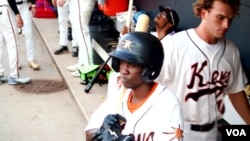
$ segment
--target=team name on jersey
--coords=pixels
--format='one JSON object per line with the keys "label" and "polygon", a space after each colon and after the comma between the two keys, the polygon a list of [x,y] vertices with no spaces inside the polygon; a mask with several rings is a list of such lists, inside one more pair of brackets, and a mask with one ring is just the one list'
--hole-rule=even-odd
{"label": "team name on jersey", "polygon": [[[173,131],[167,132],[163,132],[161,133],[167,136],[171,136],[171,139],[168,141],[171,141],[175,139],[179,139],[177,140],[180,141],[183,139],[183,131],[184,130],[180,129],[180,124],[179,127],[176,128],[172,127]],[[131,134],[129,134],[135,138],[135,140],[138,141],[153,141],[155,140],[154,137],[155,132],[153,131],[149,132],[151,133],[143,133],[137,134],[137,135],[136,139],[135,136],[135,135]]]}
{"label": "team name on jersey", "polygon": [[153,131],[148,134],[146,133],[139,134],[135,137],[136,136],[132,134],[131,133],[132,137],[133,135],[136,140],[137,141],[153,141],[154,133]]}
{"label": "team name on jersey", "polygon": [[216,94],[217,97],[223,93],[224,88],[228,86],[228,84],[230,77],[230,71],[222,71],[216,70],[211,73],[210,81],[205,81],[204,78],[203,73],[204,75],[204,69],[210,69],[207,61],[204,61],[199,68],[199,63],[196,63],[191,66],[192,74],[189,84],[187,84],[187,88],[191,90],[194,86],[198,85],[198,91],[194,92],[191,92],[187,94],[185,100],[192,99],[195,101],[198,101],[201,96],[207,95]]}

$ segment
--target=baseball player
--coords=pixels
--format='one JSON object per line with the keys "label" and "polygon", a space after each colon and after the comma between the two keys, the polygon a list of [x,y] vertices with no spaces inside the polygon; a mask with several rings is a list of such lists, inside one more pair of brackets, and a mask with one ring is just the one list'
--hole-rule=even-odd
{"label": "baseball player", "polygon": [[79,21],[75,20],[75,16],[71,11],[75,8],[71,1],[76,1],[74,0],[52,0],[52,4],[56,7],[57,7],[58,14],[59,32],[59,40],[60,48],[53,53],[57,55],[60,54],[61,54],[66,51],[68,51],[68,46],[67,48],[68,42],[69,22],[71,24],[72,34],[72,42],[71,40],[72,46],[72,55],[73,57],[77,57],[78,55],[78,45],[75,34],[75,28],[72,23],[74,22],[78,22]]}
{"label": "baseball player", "polygon": [[[36,11],[35,6],[35,0],[29,0],[31,4],[31,8],[30,5],[27,0],[15,0],[17,5],[17,7],[20,13],[24,23],[24,25],[21,29],[23,35],[24,33],[26,46],[27,54],[27,59],[31,68],[35,70],[39,70],[39,66],[35,61],[35,49],[34,51],[35,45],[35,41],[33,31],[32,13],[33,14],[35,14]],[[30,7],[31,13],[29,10]]]}
{"label": "baseball player", "polygon": [[217,137],[217,120],[221,118],[225,110],[223,99],[225,94],[228,94],[233,106],[246,123],[246,124],[250,124],[250,108],[244,89],[244,84],[243,80],[245,76],[240,61],[239,52],[234,43],[224,37],[230,26],[235,16],[239,13],[240,1],[238,0],[197,0],[193,5],[194,14],[201,18],[201,22],[196,28],[192,28],[184,31],[179,32],[170,37],[165,43],[164,54],[165,54],[164,63],[161,72],[156,81],[168,87],[178,98],[182,105],[184,117],[184,141],[216,141]]}
{"label": "baseball player", "polygon": [[[1,0],[0,3],[0,77],[1,83],[4,82],[8,81],[8,83],[12,85],[19,84],[25,84],[30,82],[32,80],[28,77],[21,77],[19,76],[18,67],[18,53],[17,48],[18,44],[17,35],[17,27],[21,28],[23,26],[23,22],[20,14],[17,8],[16,3],[15,1],[9,0]],[[4,75],[4,70],[2,60],[3,62],[3,56],[5,47],[7,48],[9,60],[9,76],[7,81]]]}
{"label": "baseball player", "polygon": [[91,117],[90,121],[85,129],[86,133],[86,140],[108,141],[114,140],[125,141],[136,141],[149,140],[164,141],[162,140],[171,141],[178,141],[182,139],[182,125],[183,127],[182,118],[182,113],[179,102],[174,94],[173,94],[165,87],[152,81],[158,76],[161,69],[164,56],[161,42],[153,35],[143,32],[130,32],[123,36],[118,43],[117,49],[109,55],[112,57],[112,67],[116,72],[120,72],[120,76],[124,87],[122,88],[120,93],[113,94],[113,96],[106,99],[94,113]]}
{"label": "baseball player", "polygon": [[77,41],[79,46],[78,58],[78,62],[74,65],[70,66],[67,67],[68,70],[72,72],[72,76],[79,77],[80,75],[78,68],[79,67],[83,65],[87,66],[89,65],[93,65],[93,50],[90,33],[89,28],[89,22],[91,18],[92,12],[94,8],[96,1],[94,0],[75,0],[71,2],[74,7],[74,10],[73,8],[72,13],[76,19],[74,20],[78,22],[72,22],[72,27],[75,27]]}
{"label": "baseball player", "polygon": [[[151,34],[155,35],[158,38],[162,41],[163,41],[167,38],[175,33],[179,23],[179,17],[176,11],[172,9],[169,7],[163,7],[161,4],[159,7],[159,11],[160,11],[154,19],[154,23],[156,31],[155,32],[151,32]],[[164,44],[163,45],[164,47]]]}
{"label": "baseball player", "polygon": [[[176,11],[170,8],[171,7],[165,7],[161,5],[159,7],[159,12],[154,19],[154,23],[155,29],[157,31],[151,31],[151,34],[155,35],[155,36],[161,40],[165,40],[167,37],[172,35],[176,32],[179,22],[179,17]],[[124,26],[121,31],[120,35],[124,35],[125,34],[129,31],[127,26]]]}

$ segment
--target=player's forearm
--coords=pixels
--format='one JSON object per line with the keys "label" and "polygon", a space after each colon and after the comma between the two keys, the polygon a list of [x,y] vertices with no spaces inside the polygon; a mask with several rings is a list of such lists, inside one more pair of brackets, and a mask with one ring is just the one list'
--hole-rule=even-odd
{"label": "player's forearm", "polygon": [[15,14],[16,15],[20,14],[19,13],[19,11],[17,7],[16,2],[15,0],[8,0],[8,2],[12,10]]}
{"label": "player's forearm", "polygon": [[229,94],[229,98],[231,102],[235,109],[241,117],[246,123],[246,124],[250,125],[250,106],[247,98],[245,93],[244,92],[243,90],[242,92],[240,92],[236,94]]}

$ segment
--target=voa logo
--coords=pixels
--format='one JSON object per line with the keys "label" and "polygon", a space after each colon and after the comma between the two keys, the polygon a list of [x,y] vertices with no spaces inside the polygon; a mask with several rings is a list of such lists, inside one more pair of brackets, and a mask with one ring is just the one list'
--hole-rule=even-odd
{"label": "voa logo", "polygon": [[228,136],[246,136],[246,133],[244,129],[226,129],[226,132]]}

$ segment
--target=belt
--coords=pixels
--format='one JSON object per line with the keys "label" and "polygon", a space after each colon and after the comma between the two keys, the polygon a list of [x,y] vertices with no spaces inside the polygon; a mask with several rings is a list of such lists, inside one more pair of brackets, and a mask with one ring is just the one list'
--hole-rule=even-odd
{"label": "belt", "polygon": [[8,7],[10,5],[3,4],[5,5],[0,5],[0,7]]}
{"label": "belt", "polygon": [[27,1],[20,1],[15,3],[18,5],[20,5],[24,3],[25,2]]}
{"label": "belt", "polygon": [[215,124],[215,122],[212,122],[212,123],[201,125],[197,125],[191,124],[191,130],[196,131],[204,132],[207,131],[211,130],[214,126]]}

